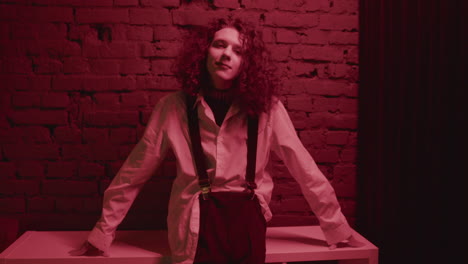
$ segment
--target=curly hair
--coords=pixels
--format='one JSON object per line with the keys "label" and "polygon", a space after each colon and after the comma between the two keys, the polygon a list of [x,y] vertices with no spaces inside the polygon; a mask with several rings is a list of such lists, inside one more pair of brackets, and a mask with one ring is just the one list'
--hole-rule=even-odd
{"label": "curly hair", "polygon": [[270,52],[266,48],[262,38],[262,34],[253,24],[245,22],[238,18],[229,17],[216,19],[210,23],[207,27],[196,27],[191,30],[184,42],[178,57],[175,61],[173,69],[175,76],[181,84],[183,90],[188,94],[195,95],[212,84],[206,65],[208,50],[216,32],[227,27],[233,28],[238,31],[243,44],[243,50],[242,57],[243,63],[239,74],[234,81],[232,89],[235,97],[239,104],[241,109],[250,115],[257,115],[263,112],[269,113],[273,99],[278,94],[279,80],[276,67],[271,60]]}

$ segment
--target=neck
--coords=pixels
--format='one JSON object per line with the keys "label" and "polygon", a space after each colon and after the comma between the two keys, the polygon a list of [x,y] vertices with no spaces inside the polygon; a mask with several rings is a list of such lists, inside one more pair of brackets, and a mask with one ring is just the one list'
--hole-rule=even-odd
{"label": "neck", "polygon": [[210,87],[205,90],[205,94],[206,96],[211,98],[228,102],[228,101],[232,101],[233,95],[233,90],[231,89],[224,89],[224,90],[213,88],[215,87]]}

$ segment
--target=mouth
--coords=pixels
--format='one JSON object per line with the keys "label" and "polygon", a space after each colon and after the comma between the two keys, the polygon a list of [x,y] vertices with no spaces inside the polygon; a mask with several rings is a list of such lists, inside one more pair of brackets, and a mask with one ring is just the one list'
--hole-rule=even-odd
{"label": "mouth", "polygon": [[219,67],[226,68],[227,69],[231,69],[231,67],[230,66],[220,62],[216,62],[215,64]]}

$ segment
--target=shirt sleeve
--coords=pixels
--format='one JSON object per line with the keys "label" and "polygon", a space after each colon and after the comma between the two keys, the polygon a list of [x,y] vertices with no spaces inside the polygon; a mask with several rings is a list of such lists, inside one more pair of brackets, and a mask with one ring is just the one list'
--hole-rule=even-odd
{"label": "shirt sleeve", "polygon": [[97,248],[107,253],[115,235],[115,231],[124,218],[142,187],[146,183],[156,170],[164,158],[168,148],[166,133],[167,107],[165,107],[162,99],[155,107],[149,119],[148,124],[142,137],[133,149],[120,169],[104,193],[102,213],[100,218],[88,236],[88,241]]}
{"label": "shirt sleeve", "polygon": [[302,192],[312,210],[318,219],[328,244],[335,244],[351,237],[352,231],[344,215],[343,215],[334,190],[328,180],[319,169],[315,162],[298,137],[293,125],[283,104],[278,100],[271,111],[272,141],[272,149],[284,162],[291,174],[299,184]]}

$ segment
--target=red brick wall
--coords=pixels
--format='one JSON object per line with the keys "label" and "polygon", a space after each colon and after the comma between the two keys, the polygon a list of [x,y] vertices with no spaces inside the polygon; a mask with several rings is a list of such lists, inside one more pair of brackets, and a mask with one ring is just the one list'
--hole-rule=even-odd
{"label": "red brick wall", "polygon": [[[284,80],[282,99],[289,111],[301,139],[335,188],[346,216],[353,221],[355,206],[358,63],[357,0],[230,0],[226,1],[146,0],[21,0],[14,1],[0,0],[0,217],[18,219],[22,229],[90,229],[99,216],[102,193],[142,133],[151,110],[160,97],[179,88],[169,69],[180,43],[180,35],[185,25],[206,23],[211,17],[225,15],[236,9],[244,10],[243,16],[263,25],[264,37],[277,61]],[[128,228],[164,228],[169,190],[175,171],[173,157],[169,157],[142,193],[122,226]],[[279,160],[275,157],[272,163],[276,185],[271,206],[275,216],[270,225],[310,224],[315,221],[297,185]]]}

